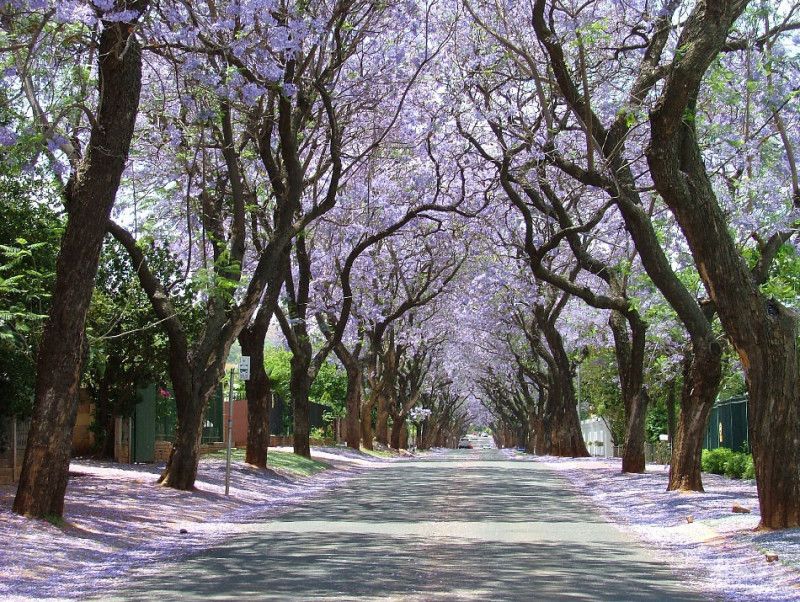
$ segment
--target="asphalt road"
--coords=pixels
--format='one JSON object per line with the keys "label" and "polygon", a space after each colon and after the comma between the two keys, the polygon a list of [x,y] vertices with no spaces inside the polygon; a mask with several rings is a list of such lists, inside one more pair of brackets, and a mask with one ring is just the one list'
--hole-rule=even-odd
{"label": "asphalt road", "polygon": [[403,462],[370,471],[282,516],[251,524],[245,533],[223,545],[176,564],[163,566],[158,576],[133,574],[132,585],[120,595],[126,599],[349,600],[671,600],[706,600],[704,596],[691,592],[658,558],[608,523],[564,486],[557,475],[532,462],[504,461],[496,451],[457,451],[436,460]]}

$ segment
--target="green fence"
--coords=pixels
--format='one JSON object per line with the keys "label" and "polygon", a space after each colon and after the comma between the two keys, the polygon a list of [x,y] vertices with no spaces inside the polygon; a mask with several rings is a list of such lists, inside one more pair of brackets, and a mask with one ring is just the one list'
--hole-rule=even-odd
{"label": "green fence", "polygon": [[156,431],[155,427],[156,415],[156,392],[157,388],[155,383],[137,390],[137,399],[133,419],[133,444],[131,461],[135,463],[153,462],[155,455],[155,439]]}
{"label": "green fence", "polygon": [[730,448],[736,451],[745,451],[749,450],[747,396],[740,396],[724,400],[717,401],[714,405],[709,418],[704,447],[708,449],[714,449],[720,447]]}
{"label": "green fence", "polygon": [[[221,384],[209,401],[203,422],[202,443],[210,443],[222,441],[223,437],[223,392]],[[171,397],[164,398],[159,395],[157,411],[154,418],[155,424],[155,438],[159,441],[173,441],[176,425],[175,400]]]}

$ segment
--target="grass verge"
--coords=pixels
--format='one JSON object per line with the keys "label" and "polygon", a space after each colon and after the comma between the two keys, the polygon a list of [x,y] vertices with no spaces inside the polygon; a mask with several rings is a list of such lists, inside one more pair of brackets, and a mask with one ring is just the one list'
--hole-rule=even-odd
{"label": "grass verge", "polygon": [[[331,467],[328,464],[315,460],[302,457],[290,452],[283,452],[270,449],[267,456],[267,464],[268,468],[284,473],[289,473],[294,476],[310,476],[319,473]],[[245,448],[232,448],[232,461],[244,462],[245,458]],[[226,450],[221,450],[208,454],[208,457],[226,459]]]}

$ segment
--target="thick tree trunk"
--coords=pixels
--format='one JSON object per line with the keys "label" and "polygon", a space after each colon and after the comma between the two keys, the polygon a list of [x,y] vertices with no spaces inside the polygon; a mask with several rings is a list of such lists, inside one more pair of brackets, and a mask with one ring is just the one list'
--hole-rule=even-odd
{"label": "thick tree trunk", "polygon": [[633,310],[626,316],[614,311],[608,320],[614,337],[615,353],[620,381],[621,394],[625,410],[626,422],[625,444],[622,461],[622,472],[640,473],[645,471],[645,429],[647,410],[649,399],[643,384],[645,336],[647,326]]}
{"label": "thick tree trunk", "polygon": [[[56,266],[56,281],[49,315],[39,347],[33,416],[14,507],[16,513],[38,517],[62,516],[68,476],[72,436],[77,410],[77,395],[86,347],[84,330],[101,249],[113,203],[127,159],[139,102],[141,83],[141,52],[130,23],[106,23],[101,31],[98,51],[99,71],[98,79],[99,103],[89,141],[80,167],[68,184],[66,193],[68,217]],[[147,2],[136,2],[136,10],[145,9]]]}
{"label": "thick tree trunk", "polygon": [[569,359],[564,348],[563,339],[553,323],[537,310],[537,321],[549,348],[555,370],[551,375],[552,385],[547,398],[542,419],[542,450],[536,449],[537,454],[572,457],[586,457],[590,456],[583,439]]}
{"label": "thick tree trunk", "polygon": [[418,439],[419,441],[417,445],[418,449],[430,449],[432,445],[431,434],[433,430],[432,426],[429,420],[427,419],[419,423]]}
{"label": "thick tree trunk", "polygon": [[346,397],[345,437],[348,447],[358,450],[360,446],[361,434],[360,405],[361,407],[361,375],[358,369],[352,379],[348,374],[348,385]]}
{"label": "thick tree trunk", "polygon": [[637,396],[630,401],[627,417],[625,446],[622,459],[622,472],[629,473],[645,473],[645,429],[649,397],[646,390],[642,388]]}
{"label": "thick tree trunk", "polygon": [[[269,418],[272,401],[272,393],[269,379],[264,366],[264,344],[269,321],[257,319],[255,323],[241,332],[238,338],[241,345],[242,355],[250,357],[250,379],[245,384],[248,413],[248,428],[246,454],[245,461],[249,464],[262,468],[266,468],[270,435],[270,427]],[[266,311],[262,306],[258,313]]]}
{"label": "thick tree trunk", "polygon": [[193,395],[191,399],[186,400],[180,399],[176,392],[176,404],[184,410],[179,409],[175,437],[165,469],[159,479],[159,483],[167,487],[182,490],[193,490],[198,468],[203,424],[205,414],[203,410],[206,406],[211,393],[205,396]]}
{"label": "thick tree trunk", "polygon": [[697,98],[706,71],[722,49],[731,26],[747,5],[742,3],[701,4],[695,7],[685,23],[678,45],[691,50],[675,59],[658,100],[650,116],[651,138],[646,155],[655,186],[675,216],[687,240],[700,275],[715,305],[722,324],[741,360],[749,390],[749,420],[750,442],[755,462],[762,527],[783,528],[800,526],[800,441],[800,380],[797,338],[798,319],[795,313],[778,302],[763,295],[752,272],[744,261],[728,230],[728,224],[707,173],[694,128]]}
{"label": "thick tree trunk", "polygon": [[346,410],[344,429],[347,446],[356,450],[360,449],[361,431],[361,420],[360,413],[361,409],[362,379],[361,368],[358,359],[340,344],[335,349],[337,356],[344,366],[347,375]]}
{"label": "thick tree trunk", "polygon": [[539,454],[566,457],[588,457],[589,454],[582,436],[575,406],[569,407],[559,404],[559,406],[551,408],[547,416],[544,420],[544,435],[541,440],[542,451],[537,446],[536,453]]}
{"label": "thick tree trunk", "polygon": [[203,424],[205,417],[205,410],[218,385],[218,381],[209,377],[204,379],[196,376],[191,366],[177,349],[172,348],[170,358],[170,373],[176,405],[177,419],[175,436],[167,463],[158,482],[165,486],[181,490],[193,490],[198,467]]}
{"label": "thick tree trunk", "polygon": [[293,449],[295,454],[305,457],[310,458],[310,445],[309,394],[311,383],[308,373],[309,361],[303,359],[297,354],[293,354],[291,362],[290,390],[293,406]]}
{"label": "thick tree trunk", "polygon": [[273,398],[269,380],[265,378],[263,382],[254,383],[248,382],[246,386],[248,413],[248,429],[246,454],[245,459],[246,463],[262,468],[266,468],[268,460],[268,449],[270,442],[270,410]]}
{"label": "thick tree trunk", "polygon": [[373,443],[374,435],[372,421],[372,413],[374,405],[374,400],[371,395],[363,404],[361,415],[360,425],[362,444],[366,450],[373,450],[374,447]]}
{"label": "thick tree trunk", "polygon": [[402,443],[402,434],[405,427],[405,420],[401,417],[397,417],[393,421],[391,429],[391,436],[390,440],[391,444],[391,447],[398,450],[403,448]]}
{"label": "thick tree trunk", "polygon": [[681,410],[671,458],[668,490],[680,490],[703,491],[701,472],[701,457],[707,423],[718,391],[721,378],[721,347],[715,340],[706,345],[698,342],[685,358],[684,380],[681,396]]}
{"label": "thick tree trunk", "polygon": [[742,344],[739,351],[747,371],[749,390],[748,410],[750,443],[754,458],[761,514],[761,526],[768,528],[788,528],[800,526],[800,438],[800,380],[797,338],[798,328],[798,317],[786,308],[781,307],[774,316],[770,316],[760,324],[753,322],[754,340],[748,345]]}
{"label": "thick tree trunk", "polygon": [[390,409],[396,405],[397,385],[397,353],[391,336],[386,352],[382,353],[379,358],[382,372],[379,386],[376,392],[377,402],[376,431],[376,440],[385,446],[389,446],[389,427],[388,422],[390,415]]}
{"label": "thick tree trunk", "polygon": [[389,427],[388,423],[389,417],[389,400],[387,395],[382,391],[379,395],[377,401],[377,408],[375,439],[384,446],[389,446]]}

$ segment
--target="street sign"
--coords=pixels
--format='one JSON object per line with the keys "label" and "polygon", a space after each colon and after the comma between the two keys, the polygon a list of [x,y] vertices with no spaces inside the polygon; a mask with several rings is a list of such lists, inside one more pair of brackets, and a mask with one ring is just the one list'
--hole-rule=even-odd
{"label": "street sign", "polygon": [[241,380],[249,380],[250,376],[250,356],[241,356],[239,364],[239,374]]}

